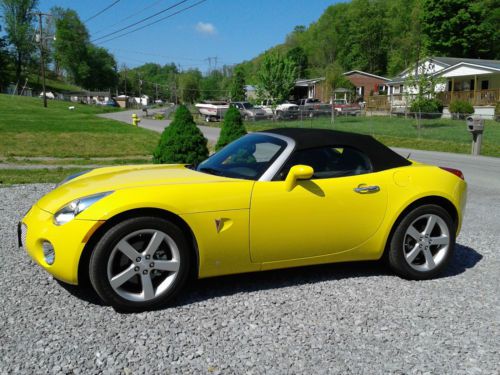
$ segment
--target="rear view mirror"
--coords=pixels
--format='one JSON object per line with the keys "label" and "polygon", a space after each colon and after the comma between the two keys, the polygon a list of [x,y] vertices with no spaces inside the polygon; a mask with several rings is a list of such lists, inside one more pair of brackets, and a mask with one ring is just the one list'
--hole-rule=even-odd
{"label": "rear view mirror", "polygon": [[295,165],[289,171],[285,181],[286,190],[291,191],[295,186],[298,180],[307,180],[313,177],[314,171],[312,167],[304,165]]}

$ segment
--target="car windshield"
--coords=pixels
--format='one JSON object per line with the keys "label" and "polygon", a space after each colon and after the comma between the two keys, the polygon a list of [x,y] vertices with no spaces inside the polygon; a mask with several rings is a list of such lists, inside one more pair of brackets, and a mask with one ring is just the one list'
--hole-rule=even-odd
{"label": "car windshield", "polygon": [[242,106],[246,109],[251,109],[255,107],[250,103],[246,102],[241,104],[244,105]]}
{"label": "car windshield", "polygon": [[198,165],[195,170],[202,172],[227,177],[246,179],[253,180],[258,180],[262,174],[266,171],[287,146],[287,142],[279,138],[264,134],[253,133],[245,136],[233,142]]}

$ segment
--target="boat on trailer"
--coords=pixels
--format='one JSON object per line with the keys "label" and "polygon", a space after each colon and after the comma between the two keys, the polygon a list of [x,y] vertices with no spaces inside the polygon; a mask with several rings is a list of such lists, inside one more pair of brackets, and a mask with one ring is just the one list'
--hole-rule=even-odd
{"label": "boat on trailer", "polygon": [[208,122],[213,121],[211,120],[219,121],[223,118],[225,113],[229,108],[229,103],[224,101],[203,101],[203,102],[195,104],[195,106],[198,110],[200,114],[204,117],[205,121]]}

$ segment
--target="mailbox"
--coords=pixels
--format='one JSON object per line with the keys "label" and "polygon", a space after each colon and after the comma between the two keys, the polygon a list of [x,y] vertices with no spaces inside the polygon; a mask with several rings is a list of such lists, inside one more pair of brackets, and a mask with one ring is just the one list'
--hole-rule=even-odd
{"label": "mailbox", "polygon": [[482,140],[484,129],[484,120],[479,116],[468,116],[466,119],[467,130],[471,133],[472,137],[472,147],[471,151],[472,155],[480,155]]}
{"label": "mailbox", "polygon": [[479,116],[468,116],[466,119],[467,129],[469,132],[478,134],[479,133],[483,133],[484,129],[484,120]]}

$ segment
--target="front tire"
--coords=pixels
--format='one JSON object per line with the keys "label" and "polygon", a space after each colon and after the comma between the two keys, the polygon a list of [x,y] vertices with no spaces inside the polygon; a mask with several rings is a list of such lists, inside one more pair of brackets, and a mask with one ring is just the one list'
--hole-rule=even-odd
{"label": "front tire", "polygon": [[119,223],[107,231],[97,244],[91,256],[89,266],[89,275],[92,286],[103,301],[120,311],[133,312],[159,308],[165,306],[179,293],[186,281],[190,270],[191,262],[188,242],[182,230],[174,224],[166,220],[155,217],[135,217]]}
{"label": "front tire", "polygon": [[455,244],[455,226],[452,219],[447,211],[438,205],[423,205],[409,212],[399,223],[390,241],[388,258],[391,268],[398,274],[404,278],[416,280],[430,279],[443,272],[453,255]]}

